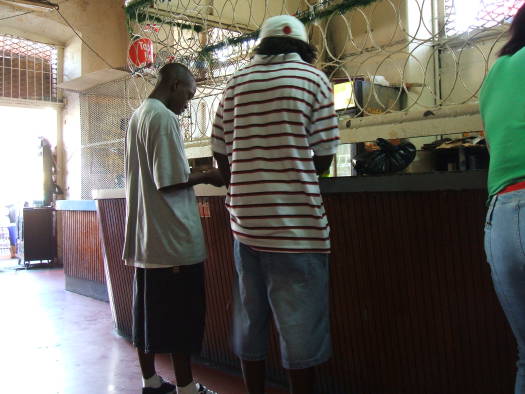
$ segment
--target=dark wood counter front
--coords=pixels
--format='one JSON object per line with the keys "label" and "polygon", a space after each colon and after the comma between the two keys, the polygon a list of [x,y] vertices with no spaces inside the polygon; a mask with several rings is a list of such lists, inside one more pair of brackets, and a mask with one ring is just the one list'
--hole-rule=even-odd
{"label": "dark wood counter front", "polygon": [[57,204],[57,230],[58,256],[59,262],[63,264],[64,269],[66,290],[108,302],[106,281],[104,271],[102,248],[100,240],[100,230],[94,201],[68,200],[59,200]]}
{"label": "dark wood counter front", "polygon": [[[483,226],[486,190],[351,192],[325,194],[324,200],[332,230],[331,285],[331,306],[334,355],[331,361],[320,368],[320,392],[348,394],[504,394],[512,392],[514,379],[516,352],[514,340],[495,296],[483,250]],[[202,219],[210,254],[206,270],[208,314],[203,357],[212,363],[228,367],[239,366],[230,346],[231,288],[233,279],[232,240],[222,196],[199,197],[203,212],[211,215]],[[98,201],[117,327],[121,334],[128,336],[131,328],[131,270],[125,267],[120,258],[124,220],[124,200],[111,199]],[[284,381],[273,334],[268,375],[275,380]]]}
{"label": "dark wood counter front", "polygon": [[110,304],[116,331],[120,335],[131,340],[132,320],[132,287],[134,271],[133,268],[125,265],[122,259],[122,253],[124,241],[125,219],[125,199],[105,199],[103,200],[97,200],[97,210],[101,228],[102,245],[104,254],[104,264],[108,286],[108,292]]}

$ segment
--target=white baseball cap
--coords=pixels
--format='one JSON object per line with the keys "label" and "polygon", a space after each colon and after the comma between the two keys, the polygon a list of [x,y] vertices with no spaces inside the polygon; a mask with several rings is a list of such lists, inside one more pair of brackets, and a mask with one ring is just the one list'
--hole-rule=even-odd
{"label": "white baseball cap", "polygon": [[268,37],[287,37],[297,39],[308,43],[308,37],[304,24],[298,19],[289,15],[277,15],[269,18],[265,20],[260,30],[259,39],[261,40]]}

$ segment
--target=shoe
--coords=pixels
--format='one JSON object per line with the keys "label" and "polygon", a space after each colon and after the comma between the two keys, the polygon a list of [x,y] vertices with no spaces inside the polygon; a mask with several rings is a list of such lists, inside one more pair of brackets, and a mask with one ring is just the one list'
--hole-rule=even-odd
{"label": "shoe", "polygon": [[210,390],[201,384],[199,383],[197,383],[197,392],[200,394],[219,394],[215,392]]}
{"label": "shoe", "polygon": [[166,381],[161,377],[161,379],[162,383],[160,387],[156,388],[146,387],[142,389],[142,394],[176,394],[177,390],[175,385],[171,383]]}

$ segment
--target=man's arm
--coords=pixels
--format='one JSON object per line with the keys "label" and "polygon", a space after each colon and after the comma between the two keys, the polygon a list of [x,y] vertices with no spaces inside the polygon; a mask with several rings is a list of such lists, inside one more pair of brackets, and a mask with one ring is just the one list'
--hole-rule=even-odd
{"label": "man's arm", "polygon": [[320,83],[317,96],[317,103],[313,110],[311,123],[309,127],[308,140],[310,146],[313,150],[313,158],[316,171],[318,175],[322,175],[329,169],[332,162],[333,156],[336,152],[339,144],[339,139],[338,118],[335,112],[333,93],[330,87],[331,85],[325,75],[320,73]]}
{"label": "man's arm", "polygon": [[314,154],[313,159],[315,168],[318,175],[321,175],[325,173],[330,167],[332,162],[333,156],[334,155],[316,156]]}
{"label": "man's arm", "polygon": [[220,172],[216,169],[212,169],[205,172],[199,173],[191,173],[188,178],[188,182],[169,186],[158,189],[163,193],[169,193],[193,186],[199,184],[210,184],[214,186],[219,187],[224,185],[224,181],[222,176]]}
{"label": "man's arm", "polygon": [[226,155],[215,152],[214,151],[213,155],[218,164],[219,170],[226,185],[228,187],[230,183],[231,174],[230,171],[230,167],[228,159]]}

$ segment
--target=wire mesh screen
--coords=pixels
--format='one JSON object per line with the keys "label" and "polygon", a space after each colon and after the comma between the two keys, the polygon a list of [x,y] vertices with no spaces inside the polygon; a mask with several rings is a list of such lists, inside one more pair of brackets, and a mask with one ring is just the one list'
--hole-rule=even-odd
{"label": "wire mesh screen", "polygon": [[[135,75],[130,77],[100,85],[83,92],[80,96],[81,124],[81,199],[91,199],[93,190],[123,188],[125,179],[124,166],[125,139],[129,120],[133,112],[150,93],[156,81],[156,76]],[[207,143],[211,125],[211,115],[216,110],[218,90],[209,87],[204,84],[198,87],[197,99],[193,100],[179,117],[179,121],[185,142],[197,142]]]}
{"label": "wire mesh screen", "polygon": [[81,195],[82,199],[92,199],[92,190],[101,189],[115,189],[124,187],[124,163],[125,139],[128,123],[133,111],[141,102],[140,96],[150,89],[148,84],[142,79],[123,79],[101,85],[83,92],[80,96],[81,134]]}
{"label": "wire mesh screen", "polygon": [[57,89],[57,70],[58,60],[57,49],[53,46],[6,35],[0,35],[0,96],[8,98],[58,102]]}

